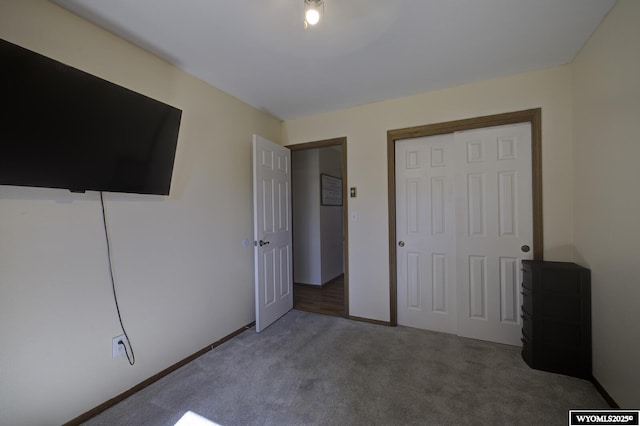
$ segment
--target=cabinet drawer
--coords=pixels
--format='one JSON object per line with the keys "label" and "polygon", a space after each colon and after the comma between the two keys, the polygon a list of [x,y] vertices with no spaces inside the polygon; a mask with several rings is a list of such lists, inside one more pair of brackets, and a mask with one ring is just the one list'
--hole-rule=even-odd
{"label": "cabinet drawer", "polygon": [[527,262],[529,261],[523,261],[521,270],[522,272],[522,286],[527,289],[532,290],[533,286],[532,281],[532,272],[531,265]]}
{"label": "cabinet drawer", "polygon": [[529,366],[533,368],[533,356],[532,347],[530,341],[524,335],[521,339],[523,345],[521,353],[523,359]]}
{"label": "cabinet drawer", "polygon": [[564,348],[559,348],[543,345],[540,349],[540,355],[535,361],[536,367],[546,371],[554,372],[589,379],[591,378],[591,370],[590,359],[583,351]]}
{"label": "cabinet drawer", "polygon": [[540,290],[546,293],[552,293],[560,295],[579,297],[581,296],[582,275],[580,270],[570,269],[561,269],[543,268],[540,272]]}
{"label": "cabinet drawer", "polygon": [[533,314],[533,302],[531,290],[528,289],[523,286],[521,293],[522,297],[522,310],[528,314],[531,315]]}
{"label": "cabinet drawer", "polygon": [[551,345],[556,347],[569,348],[579,348],[583,346],[582,337],[582,327],[580,323],[570,323],[548,319],[542,319],[540,322],[540,331],[541,335],[539,340],[542,344]]}
{"label": "cabinet drawer", "polygon": [[558,320],[573,321],[581,321],[583,315],[582,308],[582,302],[579,298],[573,297],[569,297],[559,294],[552,294],[540,292],[541,293],[536,293],[537,300],[540,301],[536,314],[541,316],[548,317]]}
{"label": "cabinet drawer", "polygon": [[525,338],[526,337],[530,342],[533,337],[533,323],[529,315],[524,312],[521,314],[522,322],[522,332]]}

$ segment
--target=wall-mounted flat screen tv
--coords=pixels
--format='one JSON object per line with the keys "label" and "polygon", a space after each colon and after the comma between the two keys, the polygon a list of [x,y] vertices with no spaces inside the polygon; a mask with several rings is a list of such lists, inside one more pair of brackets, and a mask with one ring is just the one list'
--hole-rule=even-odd
{"label": "wall-mounted flat screen tv", "polygon": [[132,193],[169,195],[170,187],[182,111],[168,105],[0,39],[0,185],[64,188],[76,192],[89,190]]}

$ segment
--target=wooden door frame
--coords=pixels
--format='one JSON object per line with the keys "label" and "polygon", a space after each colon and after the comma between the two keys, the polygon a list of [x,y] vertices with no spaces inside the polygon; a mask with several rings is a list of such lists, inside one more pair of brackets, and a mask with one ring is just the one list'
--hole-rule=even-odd
{"label": "wooden door frame", "polygon": [[541,117],[541,108],[532,109],[460,120],[439,123],[392,130],[387,131],[388,187],[389,233],[390,299],[390,326],[397,326],[397,266],[396,237],[396,181],[395,158],[395,143],[399,140],[452,133],[460,131],[527,122],[531,124],[532,174],[533,251],[534,260],[543,260],[542,162]]}
{"label": "wooden door frame", "polygon": [[344,306],[343,317],[349,318],[349,276],[348,272],[349,268],[348,257],[348,199],[347,176],[347,137],[336,138],[323,140],[290,145],[285,146],[293,152],[322,148],[328,148],[338,146],[342,146],[342,182],[343,236],[344,240],[343,253],[344,277]]}

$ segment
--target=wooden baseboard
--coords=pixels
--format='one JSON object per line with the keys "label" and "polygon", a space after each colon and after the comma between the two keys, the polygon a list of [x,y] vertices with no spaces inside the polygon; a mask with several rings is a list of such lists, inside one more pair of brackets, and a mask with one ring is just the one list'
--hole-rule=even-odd
{"label": "wooden baseboard", "polygon": [[318,289],[333,283],[338,280],[343,279],[344,279],[344,273],[342,273],[332,278],[324,283],[320,284],[314,284],[304,283],[294,282],[295,287],[296,286],[302,286],[312,288],[318,288]]}
{"label": "wooden baseboard", "polygon": [[255,321],[237,330],[191,355],[174,364],[119,395],[82,414],[66,423],[62,426],[76,426],[85,422],[118,403],[138,392],[167,375],[199,357],[225,342],[235,337],[246,330],[251,328],[255,325]]}
{"label": "wooden baseboard", "polygon": [[300,286],[304,287],[309,288],[321,289],[322,287],[327,285],[330,282],[328,282],[324,284],[312,284],[295,282],[294,283],[295,286]]}
{"label": "wooden baseboard", "polygon": [[365,318],[353,316],[349,316],[348,319],[356,321],[370,323],[378,325],[389,326],[391,326],[391,323],[387,321],[383,321]]}
{"label": "wooden baseboard", "polygon": [[596,389],[609,405],[611,409],[620,409],[620,407],[616,402],[609,394],[605,389],[598,381],[595,377],[591,376],[591,381],[592,383]]}

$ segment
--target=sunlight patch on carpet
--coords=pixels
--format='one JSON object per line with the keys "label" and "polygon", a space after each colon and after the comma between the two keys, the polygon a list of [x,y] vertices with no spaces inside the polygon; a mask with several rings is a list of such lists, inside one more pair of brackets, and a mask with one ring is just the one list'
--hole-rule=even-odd
{"label": "sunlight patch on carpet", "polygon": [[175,426],[221,426],[219,424],[209,420],[191,411],[187,411],[174,425]]}

